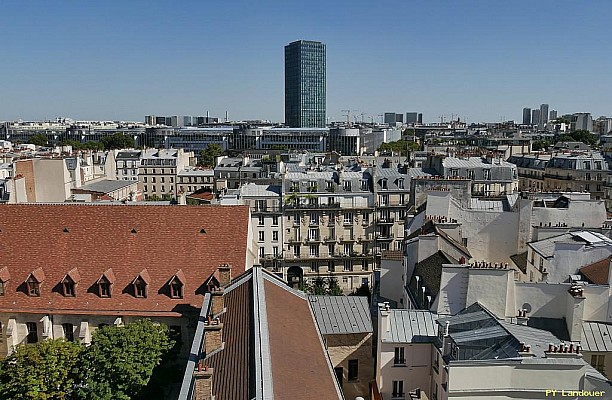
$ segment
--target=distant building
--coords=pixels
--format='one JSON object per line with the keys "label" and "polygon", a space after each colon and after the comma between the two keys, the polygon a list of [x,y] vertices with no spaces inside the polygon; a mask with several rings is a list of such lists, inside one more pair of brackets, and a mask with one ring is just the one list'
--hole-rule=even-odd
{"label": "distant building", "polygon": [[421,124],[422,122],[422,115],[421,113],[413,112],[407,112],[406,114],[406,118],[405,123],[409,125],[412,124]]}
{"label": "distant building", "polygon": [[540,110],[538,109],[533,109],[532,111],[531,124],[534,125],[539,125],[540,123]]}
{"label": "distant building", "polygon": [[576,113],[571,116],[571,130],[582,130],[593,131],[593,122],[592,117],[590,113]]}
{"label": "distant building", "polygon": [[549,121],[553,121],[557,119],[558,112],[556,111],[558,110],[551,110],[549,113]]}
{"label": "distant building", "polygon": [[549,113],[549,105],[547,104],[541,104],[540,109],[540,117],[539,124],[540,128],[544,127],[548,121]]}
{"label": "distant building", "polygon": [[322,128],[326,126],[326,45],[320,42],[299,40],[285,46],[285,124],[290,127],[297,128],[317,127]]}
{"label": "distant building", "polygon": [[532,124],[531,123],[531,112],[532,112],[531,108],[523,108],[523,114],[522,123],[526,125]]}

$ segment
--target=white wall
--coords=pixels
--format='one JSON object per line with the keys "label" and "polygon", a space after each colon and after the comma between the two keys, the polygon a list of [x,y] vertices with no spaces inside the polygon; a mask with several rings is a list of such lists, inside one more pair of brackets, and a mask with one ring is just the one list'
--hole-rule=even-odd
{"label": "white wall", "polygon": [[381,270],[380,274],[380,295],[383,297],[397,302],[398,306],[403,298],[403,293],[405,282],[408,278],[404,276],[404,268],[403,261],[399,260],[382,259],[380,266]]}

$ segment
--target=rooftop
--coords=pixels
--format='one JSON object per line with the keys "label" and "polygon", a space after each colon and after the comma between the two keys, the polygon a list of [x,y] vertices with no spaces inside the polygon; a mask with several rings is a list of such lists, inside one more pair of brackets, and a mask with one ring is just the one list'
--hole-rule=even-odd
{"label": "rooftop", "polygon": [[88,191],[103,193],[108,193],[128,187],[137,184],[137,181],[115,180],[103,180],[83,185],[77,189]]}
{"label": "rooftop", "polygon": [[331,334],[370,333],[373,331],[368,302],[366,297],[354,296],[320,296],[312,295],[307,297],[322,335]]}
{"label": "rooftop", "polygon": [[428,343],[433,342],[437,335],[437,327],[436,323],[437,315],[427,310],[390,309],[390,328],[388,332],[383,329],[381,340],[384,343]]}
{"label": "rooftop", "polygon": [[[237,270],[244,270],[247,266],[249,211],[248,206],[196,206],[45,204],[4,205],[0,217],[0,242],[1,266],[9,278],[5,287],[5,295],[0,297],[0,312],[34,312],[38,313],[142,315],[147,316],[165,315],[176,316],[199,309],[206,288],[204,282],[223,264],[228,264]],[[44,273],[38,296],[29,295],[25,281],[39,267]],[[62,284],[68,272],[76,268],[80,277],[75,284],[75,296],[65,296]],[[104,297],[99,294],[98,282],[109,269],[114,276],[110,296]],[[149,276],[145,297],[135,297],[133,281],[145,271]],[[169,291],[169,282],[177,277],[182,284],[182,298],[171,298]]]}

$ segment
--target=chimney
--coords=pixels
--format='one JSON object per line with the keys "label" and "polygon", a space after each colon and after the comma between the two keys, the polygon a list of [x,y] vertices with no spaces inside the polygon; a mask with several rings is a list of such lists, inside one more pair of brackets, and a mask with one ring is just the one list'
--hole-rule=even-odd
{"label": "chimney", "polygon": [[527,316],[527,310],[525,309],[520,309],[522,310],[518,310],[517,323],[518,325],[522,325],[526,326],[529,319]]}
{"label": "chimney", "polygon": [[197,370],[193,373],[194,381],[194,391],[193,400],[213,400],[212,389],[212,381],[213,369],[207,366],[203,366],[201,362],[197,366]]}
{"label": "chimney", "polygon": [[222,347],[223,340],[222,333],[223,325],[218,318],[213,318],[209,316],[205,323],[204,332],[205,330],[204,343],[204,351],[206,355],[208,355]]}
{"label": "chimney", "polygon": [[231,266],[228,264],[223,264],[218,267],[219,283],[221,286],[225,286],[229,284],[231,281]]}
{"label": "chimney", "polygon": [[565,317],[568,331],[571,341],[580,341],[582,334],[582,324],[584,316],[585,300],[583,287],[579,285],[572,285],[568,291],[566,307],[566,313]]}
{"label": "chimney", "polygon": [[[390,332],[390,311],[389,302],[384,302],[386,303],[380,303],[378,304],[379,308],[379,324],[381,333],[384,332]],[[381,337],[383,336],[378,336]]]}

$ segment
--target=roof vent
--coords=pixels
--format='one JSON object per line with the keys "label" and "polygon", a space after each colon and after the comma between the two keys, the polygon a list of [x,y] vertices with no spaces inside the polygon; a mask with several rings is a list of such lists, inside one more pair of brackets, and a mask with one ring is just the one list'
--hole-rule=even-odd
{"label": "roof vent", "polygon": [[68,227],[64,227],[63,232],[65,233],[69,233],[69,228]]}
{"label": "roof vent", "polygon": [[203,227],[200,231],[201,234],[206,234],[206,231]]}
{"label": "roof vent", "polygon": [[133,228],[131,231],[132,234],[136,234],[137,232],[136,228]]}

